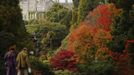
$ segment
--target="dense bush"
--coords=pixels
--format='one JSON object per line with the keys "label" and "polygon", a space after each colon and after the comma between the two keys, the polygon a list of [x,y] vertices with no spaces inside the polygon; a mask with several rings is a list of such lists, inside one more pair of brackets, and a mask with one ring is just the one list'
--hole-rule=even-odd
{"label": "dense bush", "polygon": [[73,0],[73,7],[72,16],[71,25],[71,29],[69,30],[72,30],[76,28],[77,28],[77,27],[79,24],[81,22],[85,19],[88,14],[88,12],[93,10],[98,4],[99,6],[99,2],[101,2],[101,0]]}
{"label": "dense bush", "polygon": [[85,19],[86,15],[88,15],[88,12],[94,9],[99,3],[99,1],[97,0],[80,0],[78,10],[78,24]]}
{"label": "dense bush", "polygon": [[40,48],[45,49],[56,49],[61,45],[61,41],[64,39],[68,32],[67,31],[66,26],[59,23],[56,23],[52,22],[54,23],[49,22],[45,22],[47,23],[44,23],[44,25],[40,26],[38,30],[36,32],[38,36],[37,37],[41,39],[39,39],[41,43],[41,44],[42,47]]}
{"label": "dense bush", "polygon": [[[116,8],[113,4],[103,4],[105,5],[101,5],[97,6],[97,8],[93,10],[93,11],[89,13],[85,20],[81,23],[79,27],[78,27],[70,33],[69,37],[68,38],[68,45],[67,43],[68,49],[73,50],[79,55],[80,59],[85,60],[90,59],[91,62],[91,59],[94,60],[97,58],[97,59],[104,56],[104,59],[107,59],[107,54],[109,50],[107,46],[107,45],[110,41],[112,38],[111,33],[110,35],[111,28],[110,30],[113,21],[112,20],[115,16],[119,14],[119,10],[117,9]],[[100,54],[95,54],[98,52]],[[100,53],[101,51],[102,53],[102,54]],[[104,55],[103,53],[104,51]]]}
{"label": "dense bush", "polygon": [[71,10],[57,3],[56,3],[54,4],[53,4],[51,8],[50,7],[49,12],[48,10],[45,14],[45,16],[48,16],[46,17],[47,21],[49,21],[59,23],[60,23],[66,26],[68,31],[70,27],[70,20],[72,16],[71,14]]}
{"label": "dense bush", "polygon": [[114,71],[114,66],[110,63],[103,61],[95,61],[95,62],[83,64],[78,65],[78,70],[79,68],[80,75],[113,75]]}
{"label": "dense bush", "polygon": [[70,22],[71,22],[71,26],[70,29],[71,31],[74,27],[75,29],[77,25],[77,19],[78,21],[77,17],[78,19],[78,8],[80,0],[73,0],[73,7],[72,14],[72,18]]}
{"label": "dense bush", "polygon": [[37,23],[33,23],[32,25],[32,23],[27,26],[28,31],[31,32],[36,32],[36,34],[41,46],[40,46],[42,50],[56,50],[61,44],[61,42],[65,37],[68,33],[69,32],[70,24],[70,20],[72,16],[71,15],[71,10],[57,3],[54,3],[50,9],[44,13],[44,19],[39,19],[35,21]]}
{"label": "dense bush", "polygon": [[68,70],[56,70],[58,71],[54,71],[55,75],[78,75],[74,73],[73,73]]}
{"label": "dense bush", "polygon": [[[74,51],[78,56],[79,58],[80,64],[83,65],[79,68],[83,69],[83,74],[88,75],[86,74],[90,74],[91,71],[91,75],[93,74],[96,75],[108,75],[106,74],[110,71],[113,72],[113,69],[115,70],[116,69],[110,67],[115,66],[118,68],[116,70],[119,70],[119,73],[125,75],[125,74],[129,74],[128,69],[128,63],[129,59],[128,56],[128,52],[122,52],[118,54],[119,53],[113,52],[111,51],[113,51],[110,47],[111,41],[116,38],[115,37],[120,40],[124,40],[122,39],[120,39],[125,37],[124,35],[120,38],[117,38],[118,35],[114,35],[113,37],[113,33],[114,29],[113,26],[120,28],[123,28],[117,25],[116,26],[114,19],[118,17],[120,17],[120,19],[118,18],[117,20],[121,20],[121,18],[123,23],[126,22],[122,20],[125,20],[120,16],[122,11],[119,8],[118,10],[114,4],[103,4],[98,6],[96,8],[88,14],[85,20],[81,23],[80,22],[80,26],[79,26],[71,32],[68,38],[67,44],[67,48]],[[104,63],[107,64],[111,65],[109,68],[106,68],[106,69],[100,66],[100,62],[93,62],[96,61],[110,61]],[[96,68],[101,69],[96,66],[98,66],[102,68],[101,71],[96,70],[98,72],[89,69],[91,68],[95,70],[97,69]],[[121,46],[119,43],[113,43],[111,44],[116,46],[114,47]],[[114,50],[118,51],[119,49],[112,47]],[[125,42],[123,47],[125,48]],[[90,66],[88,67],[84,67],[88,65]],[[119,32],[118,28],[116,31]],[[124,49],[123,49],[121,50],[128,51]],[[106,72],[103,74],[104,70]],[[109,63],[109,62],[113,62],[114,63]],[[89,68],[88,70],[86,71],[87,68]],[[114,40],[116,42],[118,41],[116,39],[116,41]],[[117,74],[118,72],[114,73]],[[117,34],[119,33],[114,33]],[[131,21],[130,23],[132,23]],[[125,29],[127,29],[126,27]],[[108,70],[110,69],[112,70]],[[90,64],[87,64],[88,63]],[[102,66],[102,63],[101,64]],[[123,72],[124,71],[126,72]]]}
{"label": "dense bush", "polygon": [[134,64],[134,50],[133,52],[134,44],[134,40],[128,40],[126,46],[125,44],[126,50],[130,51],[129,52],[130,59],[131,61],[130,62],[133,66]]}
{"label": "dense bush", "polygon": [[68,70],[74,72],[77,70],[76,67],[77,62],[75,54],[71,51],[65,50],[61,50],[55,54],[51,59],[50,62],[52,66],[55,70]]}
{"label": "dense bush", "polygon": [[110,1],[115,3],[117,7],[120,6],[118,7],[122,9],[122,14],[119,15],[121,16],[117,16],[114,20],[111,33],[113,37],[112,41],[111,42],[110,48],[112,51],[121,52],[125,49],[125,44],[127,40],[131,40],[134,39],[133,36],[132,32],[134,32],[131,30],[134,30],[133,28],[134,24],[133,26],[134,23],[132,17],[133,19],[133,10],[134,10],[132,5],[134,4],[134,1],[126,0],[121,1],[123,0],[114,1],[116,0],[110,0]]}
{"label": "dense bush", "polygon": [[38,58],[34,57],[30,57],[29,62],[30,60],[31,68],[34,70],[32,71],[36,70],[40,71],[44,74],[42,75],[54,75],[54,74],[51,69],[49,65],[47,64],[49,63],[44,63],[39,60]]}

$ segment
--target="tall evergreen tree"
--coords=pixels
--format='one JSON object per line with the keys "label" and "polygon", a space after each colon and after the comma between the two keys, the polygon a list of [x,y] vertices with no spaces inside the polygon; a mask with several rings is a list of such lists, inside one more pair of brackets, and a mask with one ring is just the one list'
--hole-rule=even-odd
{"label": "tall evergreen tree", "polygon": [[[0,55],[0,59],[2,59],[4,54],[8,48],[11,44],[14,44],[21,40],[26,32],[25,33],[25,28],[22,18],[21,10],[19,6],[19,0],[1,0],[0,3],[0,52],[1,50]],[[1,73],[0,73],[1,75],[5,75]],[[1,72],[3,72],[2,70]]]}
{"label": "tall evergreen tree", "polygon": [[73,5],[72,18],[71,24],[72,24],[71,30],[77,27],[77,24],[78,26],[80,22],[84,20],[86,16],[89,12],[90,11],[94,8],[99,4],[100,1],[101,3],[101,0],[73,0]]}
{"label": "tall evergreen tree", "polygon": [[[134,39],[134,19],[133,21],[134,15],[134,7],[132,5],[134,4],[134,0],[117,0],[119,1],[113,0],[111,0],[109,1],[115,3],[117,7],[123,9],[123,10],[122,14],[118,17],[116,17],[115,22],[113,26],[112,32],[111,33],[113,37],[112,41],[111,42],[110,49],[116,52],[123,52],[123,50],[125,50],[127,46],[128,53],[129,51],[129,57],[131,58],[131,62],[134,66],[134,42],[132,42]],[[129,41],[131,43],[126,43]]]}
{"label": "tall evergreen tree", "polygon": [[3,69],[4,71],[3,65],[5,64],[1,61],[3,61],[3,58],[4,54],[10,45],[17,44],[17,46],[19,42],[20,44],[23,42],[20,43],[20,42],[24,37],[23,37],[26,32],[24,24],[22,18],[21,10],[19,6],[19,0],[0,0],[0,60],[1,58],[0,63],[1,63],[0,70],[0,75],[5,75]]}
{"label": "tall evergreen tree", "polygon": [[119,52],[123,52],[121,51],[125,50],[125,45],[127,40],[131,40],[134,39],[133,37],[132,39],[133,35],[132,30],[134,30],[133,27],[134,29],[134,23],[132,18],[133,17],[129,15],[131,15],[134,14],[129,12],[133,11],[132,8],[133,3],[134,5],[134,1],[128,0],[117,0],[119,1],[113,0],[109,0],[110,2],[115,3],[117,7],[123,9],[123,10],[122,14],[118,17],[115,18],[115,23],[113,24],[113,28],[111,34],[113,35],[113,39],[111,45],[111,50]]}
{"label": "tall evergreen tree", "polygon": [[4,31],[9,32],[17,36],[23,33],[25,33],[25,28],[22,18],[21,10],[19,6],[19,0],[11,0],[13,1],[7,0],[1,0],[0,3],[0,31]]}
{"label": "tall evergreen tree", "polygon": [[77,26],[77,22],[78,14],[78,8],[80,0],[73,0],[73,5],[72,16],[71,25],[71,29],[69,30],[71,30]]}
{"label": "tall evergreen tree", "polygon": [[90,11],[94,8],[99,4],[100,0],[80,0],[79,6],[78,9],[78,19],[77,23],[79,24],[80,22],[84,20],[89,11]]}

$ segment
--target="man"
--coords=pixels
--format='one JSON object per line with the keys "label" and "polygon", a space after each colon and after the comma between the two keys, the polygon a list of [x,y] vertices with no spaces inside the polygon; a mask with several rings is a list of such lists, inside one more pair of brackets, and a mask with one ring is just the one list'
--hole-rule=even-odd
{"label": "man", "polygon": [[4,57],[6,69],[6,75],[16,75],[16,70],[15,65],[16,67],[16,60],[15,62],[16,57],[15,52],[15,48],[14,47],[10,47],[8,51],[5,55]]}
{"label": "man", "polygon": [[27,48],[24,47],[20,53],[18,55],[16,60],[17,62],[17,67],[16,67],[18,71],[17,75],[28,75],[29,62],[28,61],[28,55]]}

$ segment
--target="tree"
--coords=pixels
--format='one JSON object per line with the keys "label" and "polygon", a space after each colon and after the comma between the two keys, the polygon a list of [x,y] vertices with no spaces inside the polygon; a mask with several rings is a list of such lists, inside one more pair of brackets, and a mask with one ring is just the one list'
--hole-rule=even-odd
{"label": "tree", "polygon": [[79,6],[78,9],[78,22],[77,20],[78,24],[85,19],[85,18],[89,11],[93,10],[93,8],[94,8],[99,4],[99,0],[80,0]]}
{"label": "tree", "polygon": [[44,47],[50,49],[57,49],[61,44],[61,42],[65,37],[68,33],[70,28],[70,20],[72,17],[71,10],[57,3],[55,3],[48,11],[44,13],[45,15],[45,19],[44,17],[43,22],[40,22],[38,19],[38,27],[36,24],[37,30],[36,29],[37,35],[39,35],[41,43],[42,43],[42,47],[44,50]]}
{"label": "tree", "polygon": [[73,0],[73,8],[72,13],[71,26],[70,30],[71,30],[76,27],[77,23],[78,13],[78,8],[80,0]]}
{"label": "tree", "polygon": [[46,19],[52,22],[58,22],[64,25],[66,25],[68,31],[70,27],[70,20],[72,17],[71,11],[72,13],[72,11],[65,7],[57,3],[53,4],[53,6],[49,9],[50,10],[46,12],[45,15],[46,16],[48,17]]}
{"label": "tree", "polygon": [[80,0],[73,0],[73,6],[74,8],[78,8]]}
{"label": "tree", "polygon": [[[21,8],[20,10],[19,4],[19,0],[8,1],[6,0],[2,0],[0,3],[0,32],[3,32],[13,34],[11,35],[15,36],[14,40],[15,38],[15,43],[19,45],[21,45],[18,43],[22,42],[21,39],[23,39],[25,37],[26,31],[24,23],[22,19]],[[7,42],[8,44],[8,41]]]}
{"label": "tree", "polygon": [[[92,11],[89,12],[89,14],[86,16],[86,19],[82,23],[80,23],[80,25],[70,33],[68,38],[68,43],[67,45],[69,50],[70,49],[70,50],[74,50],[76,53],[78,53],[79,56],[80,56],[80,61],[82,59],[82,60],[86,60],[87,61],[88,58],[91,61],[91,60],[95,60],[95,54],[96,52],[100,53],[100,55],[98,54],[97,55],[99,55],[98,57],[96,56],[97,59],[99,57],[100,58],[100,55],[101,55],[101,57],[103,57],[103,55],[101,55],[101,52],[102,52],[102,54],[103,54],[103,52],[105,53],[105,52],[108,53],[109,50],[107,46],[107,44],[109,43],[109,41],[111,41],[112,37],[110,33],[111,30],[110,27],[112,26],[112,22],[114,21],[112,19],[114,19],[114,17],[116,17],[117,15],[119,15],[120,11],[115,6],[114,4],[103,4],[103,5],[99,5]],[[99,52],[98,52],[99,51]]]}
{"label": "tree", "polygon": [[19,4],[19,0],[10,1],[4,0],[2,0],[0,3],[0,28],[1,26],[0,31],[5,31],[13,33],[15,35],[21,35],[25,33],[25,27],[22,19],[21,10],[18,4]]}
{"label": "tree", "polygon": [[[26,32],[25,33],[25,28],[22,18],[21,10],[18,4],[19,4],[19,0],[9,1],[5,0],[1,0],[0,3],[0,31],[2,34],[6,34],[5,35],[1,35],[0,39],[5,39],[2,37],[7,37],[7,35],[9,35],[7,39],[7,40],[9,39],[16,40],[11,42],[13,43],[14,43],[14,44],[18,42],[18,40],[19,42],[22,37],[23,39],[23,37]],[[6,45],[6,44],[10,43],[10,41],[1,40],[0,43],[4,42],[6,43],[5,45],[0,48],[5,50],[4,46],[5,48],[5,46],[8,47],[8,45]],[[11,37],[14,36],[14,38]]]}
{"label": "tree", "polygon": [[[8,51],[8,47],[16,42],[14,42],[15,40],[14,41],[15,37],[12,33],[8,33],[3,31],[4,32],[0,32],[0,35],[1,39],[0,37],[0,42],[1,46],[0,44],[1,54],[0,52],[1,57],[5,56],[3,55],[6,51],[7,49]],[[3,40],[4,40],[4,41],[3,42]]]}
{"label": "tree", "polygon": [[50,49],[56,49],[61,45],[61,41],[64,39],[68,32],[67,33],[67,29],[66,26],[59,23],[51,22],[53,23],[49,22],[47,22],[45,23],[39,27],[37,31],[36,32],[38,36],[40,39],[39,39],[42,44],[42,49],[46,48],[47,50],[47,48]]}
{"label": "tree", "polygon": [[[0,41],[1,47],[0,45],[1,52],[0,54],[3,59],[3,56],[6,51],[10,45],[15,44],[20,45],[19,43],[20,41],[23,42],[19,39],[25,38],[23,37],[26,32],[25,33],[25,28],[22,18],[21,10],[19,6],[19,0],[11,0],[13,1],[9,0],[1,0],[0,3]],[[1,63],[3,60],[0,61]],[[1,64],[4,65],[4,63]],[[3,69],[1,66],[0,67],[1,68]],[[3,70],[2,73],[4,72]],[[3,73],[2,75],[4,75]]]}
{"label": "tree", "polygon": [[134,39],[133,36],[133,32],[132,34],[133,30],[132,32],[134,26],[133,23],[134,25],[133,21],[132,16],[133,18],[132,14],[133,16],[133,11],[132,6],[134,3],[134,1],[126,0],[122,0],[124,1],[120,0],[116,1],[112,0],[111,2],[114,2],[118,8],[121,8],[123,10],[121,15],[115,18],[115,21],[112,28],[113,28],[111,33],[113,37],[113,40],[111,42],[111,48],[110,46],[111,50],[119,52],[123,52],[121,51],[125,50],[125,45],[127,40],[131,40]]}
{"label": "tree", "polygon": [[83,21],[86,17],[86,16],[88,13],[90,11],[98,5],[101,0],[73,0],[73,7],[72,16],[71,27],[70,31],[76,28],[77,28],[77,27],[81,21]]}

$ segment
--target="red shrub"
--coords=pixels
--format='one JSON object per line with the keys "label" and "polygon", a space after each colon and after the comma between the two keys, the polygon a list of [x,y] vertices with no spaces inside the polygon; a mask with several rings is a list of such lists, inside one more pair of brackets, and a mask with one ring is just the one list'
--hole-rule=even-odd
{"label": "red shrub", "polygon": [[127,49],[129,45],[129,43],[134,43],[134,40],[127,40],[126,43],[125,48]]}
{"label": "red shrub", "polygon": [[116,64],[128,63],[128,58],[129,58],[128,54],[128,50],[124,50],[123,53],[113,52],[111,50],[110,54],[112,58]]}
{"label": "red shrub", "polygon": [[[118,67],[118,72],[117,73],[120,75],[133,75],[134,74],[132,69],[129,64],[130,64],[130,59],[131,61],[130,57],[131,59],[130,53],[128,52],[127,48],[128,50],[128,44],[130,43],[134,43],[134,40],[127,40],[126,43],[125,48],[127,49],[122,52],[123,53],[112,52],[111,50],[110,54],[112,58],[112,59],[114,62],[112,63],[116,64],[114,65]],[[114,74],[117,75],[116,73]]]}
{"label": "red shrub", "polygon": [[74,52],[73,52],[69,50],[61,50],[55,54],[51,59],[50,62],[52,67],[56,70],[65,70],[66,69],[74,72],[75,70],[76,72],[76,68],[77,60],[75,55]]}

